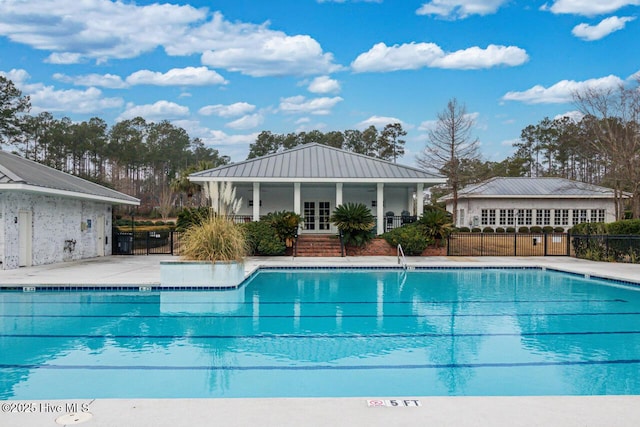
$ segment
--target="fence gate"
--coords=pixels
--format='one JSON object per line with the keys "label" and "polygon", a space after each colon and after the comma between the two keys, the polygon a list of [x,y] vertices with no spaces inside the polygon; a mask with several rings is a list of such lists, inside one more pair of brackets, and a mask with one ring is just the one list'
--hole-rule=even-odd
{"label": "fence gate", "polygon": [[151,255],[155,254],[174,255],[179,255],[180,251],[180,238],[182,233],[174,231],[146,231],[142,232],[114,232],[112,242],[113,242],[112,251],[112,255]]}
{"label": "fence gate", "polygon": [[570,256],[570,239],[568,234],[564,233],[453,233],[448,237],[447,256]]}

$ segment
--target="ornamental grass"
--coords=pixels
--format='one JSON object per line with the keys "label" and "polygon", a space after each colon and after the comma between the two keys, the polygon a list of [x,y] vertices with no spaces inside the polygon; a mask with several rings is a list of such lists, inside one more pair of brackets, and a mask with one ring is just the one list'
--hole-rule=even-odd
{"label": "ornamental grass", "polygon": [[184,245],[182,249],[182,254],[183,258],[188,260],[209,261],[213,262],[220,261],[240,261],[248,254],[248,247],[246,238],[243,229],[230,220],[223,216],[216,215],[212,215],[203,220],[202,223],[191,226],[185,232],[183,239]]}

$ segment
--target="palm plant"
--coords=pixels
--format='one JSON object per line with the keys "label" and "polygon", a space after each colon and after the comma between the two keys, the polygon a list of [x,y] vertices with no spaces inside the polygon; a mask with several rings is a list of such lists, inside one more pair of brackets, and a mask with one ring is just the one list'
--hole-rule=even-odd
{"label": "palm plant", "polygon": [[331,221],[338,229],[343,236],[345,244],[356,246],[362,246],[368,242],[373,236],[372,231],[375,225],[375,219],[370,210],[367,206],[361,203],[348,203],[337,206],[334,210],[330,219]]}
{"label": "palm plant", "polygon": [[453,226],[451,214],[441,209],[432,209],[425,211],[419,220],[419,224],[423,227],[426,236],[433,239],[437,239],[441,240],[446,238],[451,233]]}

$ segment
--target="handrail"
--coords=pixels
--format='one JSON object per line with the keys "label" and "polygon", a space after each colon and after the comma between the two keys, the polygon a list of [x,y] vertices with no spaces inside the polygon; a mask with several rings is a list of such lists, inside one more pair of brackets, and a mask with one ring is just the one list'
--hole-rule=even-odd
{"label": "handrail", "polygon": [[[407,270],[407,265],[406,260],[401,244],[398,244],[397,247],[397,254],[398,264],[402,264],[403,269]],[[402,263],[401,261],[402,258]]]}

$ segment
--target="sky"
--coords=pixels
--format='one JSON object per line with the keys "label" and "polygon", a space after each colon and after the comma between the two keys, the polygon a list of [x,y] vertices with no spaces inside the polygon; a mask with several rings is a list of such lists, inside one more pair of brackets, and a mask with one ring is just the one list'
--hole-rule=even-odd
{"label": "sky", "polygon": [[547,117],[579,117],[571,93],[588,88],[613,88],[631,83],[640,73],[640,0],[196,0],[117,1],[107,0],[0,0],[0,74],[11,79],[24,95],[30,95],[33,115],[45,111],[80,122],[98,116],[111,125],[140,115],[150,121],[170,120],[235,162],[245,160],[251,144],[262,130],[284,133],[320,130],[324,132],[366,128],[399,122],[407,132],[405,154],[398,163],[416,165],[416,156],[428,143],[427,133],[452,97],[466,106],[484,160],[499,161],[512,154],[522,129]]}

